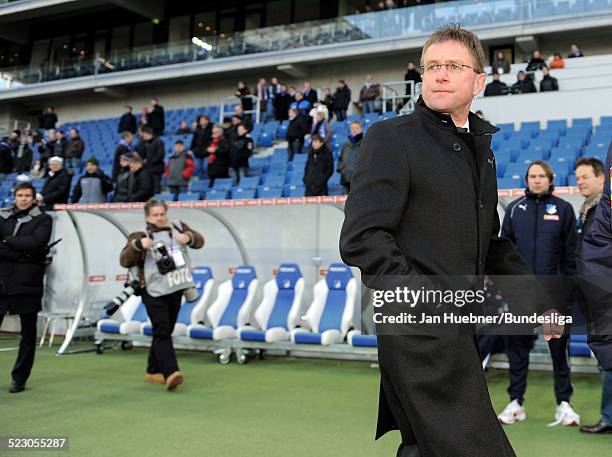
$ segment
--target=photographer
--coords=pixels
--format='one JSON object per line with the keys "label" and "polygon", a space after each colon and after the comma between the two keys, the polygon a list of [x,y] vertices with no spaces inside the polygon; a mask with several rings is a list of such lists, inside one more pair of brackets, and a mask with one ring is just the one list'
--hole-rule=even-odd
{"label": "photographer", "polygon": [[8,311],[12,314],[19,314],[21,323],[21,340],[17,359],[12,372],[12,383],[9,390],[13,394],[23,391],[33,365],[35,355],[37,314],[41,309],[43,290],[43,281],[48,243],[51,235],[52,219],[35,204],[35,188],[29,183],[21,183],[14,188],[15,206],[0,210],[0,325],[1,327],[4,314]]}
{"label": "photographer", "polygon": [[193,292],[194,283],[190,268],[187,247],[198,249],[204,245],[204,238],[181,221],[180,227],[171,223],[167,216],[167,206],[162,200],[151,198],[145,205],[146,229],[130,234],[126,245],[121,252],[120,261],[121,266],[127,268],[137,267],[141,297],[153,327],[153,339],[149,353],[147,371],[145,377],[146,382],[165,384],[167,391],[173,390],[183,382],[183,375],[179,370],[171,337],[179,311],[183,294],[189,291]]}

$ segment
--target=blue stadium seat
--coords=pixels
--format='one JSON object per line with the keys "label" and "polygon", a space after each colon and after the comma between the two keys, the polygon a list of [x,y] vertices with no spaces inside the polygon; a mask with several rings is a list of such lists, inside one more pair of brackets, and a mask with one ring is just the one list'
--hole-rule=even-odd
{"label": "blue stadium seat", "polygon": [[304,188],[303,184],[299,183],[300,184],[290,184],[292,183],[284,185],[283,194],[286,197],[303,197],[305,192],[305,188]]}
{"label": "blue stadium seat", "polygon": [[521,181],[523,181],[526,172],[528,167],[528,165],[524,163],[508,163],[504,174],[504,178],[510,178],[518,176]]}
{"label": "blue stadium seat", "polygon": [[258,187],[257,196],[259,198],[281,198],[283,193],[282,187],[271,187],[262,185]]}
{"label": "blue stadium seat", "polygon": [[214,201],[215,200],[224,200],[229,199],[229,195],[230,191],[228,190],[223,190],[211,189],[205,192],[205,199]]}
{"label": "blue stadium seat", "polygon": [[347,335],[347,340],[348,344],[354,347],[369,347],[373,348],[377,347],[377,335],[366,335],[357,330],[350,330]]}
{"label": "blue stadium seat", "polygon": [[170,193],[161,193],[155,195],[155,198],[157,198],[163,201],[168,202],[175,201],[175,197],[174,194]]}
{"label": "blue stadium seat", "polygon": [[200,195],[199,193],[189,192],[185,192],[183,193],[179,193],[178,200],[181,201],[191,201],[198,200],[200,199]]}
{"label": "blue stadium seat", "polygon": [[573,174],[568,176],[568,186],[577,186],[577,183],[575,174]]}
{"label": "blue stadium seat", "polygon": [[141,325],[148,321],[148,317],[145,306],[140,297],[132,294],[113,316],[113,318],[101,319],[97,322],[97,330],[102,333],[106,333],[118,335],[140,334]]}
{"label": "blue stadium seat", "polygon": [[579,127],[587,127],[591,129],[593,124],[591,118],[578,118],[572,120],[572,128]]}
{"label": "blue stadium seat", "polygon": [[498,178],[497,183],[498,181],[498,189],[506,189],[521,188],[522,186],[522,179],[513,178],[509,177],[511,178]]}
{"label": "blue stadium seat", "polygon": [[258,185],[260,181],[260,177],[258,176],[247,176],[249,177],[245,177],[241,178],[239,183],[237,187],[244,190],[256,190]]}
{"label": "blue stadium seat", "polygon": [[213,188],[214,190],[223,191],[229,191],[232,187],[235,181],[231,178],[219,178],[214,181]]}
{"label": "blue stadium seat", "polygon": [[231,194],[231,199],[252,199],[256,198],[256,190],[254,189],[244,189],[240,187],[232,189]]}

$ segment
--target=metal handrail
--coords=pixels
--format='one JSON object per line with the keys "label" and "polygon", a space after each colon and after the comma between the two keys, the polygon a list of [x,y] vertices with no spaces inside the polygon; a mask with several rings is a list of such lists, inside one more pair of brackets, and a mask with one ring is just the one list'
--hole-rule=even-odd
{"label": "metal handrail", "polygon": [[[225,111],[225,105],[229,103],[236,102],[235,104],[241,104],[241,97],[233,96],[229,96],[222,99],[220,105],[220,111],[219,124],[223,124],[225,117],[225,115],[230,113]],[[243,111],[245,115],[250,115],[255,117],[255,123],[260,123],[260,99],[256,96],[252,94],[245,96],[253,100],[254,110]]]}

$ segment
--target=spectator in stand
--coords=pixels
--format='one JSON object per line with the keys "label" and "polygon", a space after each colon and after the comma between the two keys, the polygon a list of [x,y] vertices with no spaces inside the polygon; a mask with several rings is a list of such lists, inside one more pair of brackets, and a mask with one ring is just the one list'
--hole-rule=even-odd
{"label": "spectator in stand", "polygon": [[182,120],[180,123],[179,127],[176,132],[176,134],[180,135],[193,133],[192,132],[192,131],[188,124],[186,120]]}
{"label": "spectator in stand", "polygon": [[45,113],[40,116],[39,123],[40,128],[47,130],[55,129],[57,124],[58,120],[57,114],[55,112],[53,107],[48,107]]}
{"label": "spectator in stand", "polygon": [[234,114],[233,116],[238,118],[248,131],[252,131],[253,125],[252,118],[250,114],[246,114],[243,109],[241,105],[236,105],[234,108]]}
{"label": "spectator in stand", "polygon": [[249,164],[249,159],[253,153],[254,147],[253,140],[248,136],[248,132],[244,125],[238,125],[237,130],[237,136],[231,146],[231,165],[234,177],[234,181],[237,186],[242,178],[248,176]]}
{"label": "spectator in stand", "polygon": [[82,158],[85,148],[85,143],[80,137],[78,130],[75,127],[69,130],[70,139],[67,144],[65,152],[66,166],[68,173],[73,175],[80,172]]}
{"label": "spectator in stand", "polygon": [[53,156],[52,144],[55,140],[55,130],[49,130],[47,135],[49,139],[41,138],[39,142],[38,151],[39,156],[43,170],[47,171],[48,162],[49,158]]}
{"label": "spectator in stand", "polygon": [[146,125],[152,129],[156,136],[160,136],[164,134],[165,128],[165,114],[163,106],[160,105],[158,100],[155,96],[151,100],[151,109],[148,113]]}
{"label": "spectator in stand", "polygon": [[132,106],[126,105],[125,107],[126,111],[121,117],[118,126],[118,133],[122,134],[123,132],[127,131],[133,134],[137,133],[137,122],[136,118],[132,113]]}
{"label": "spectator in stand", "polygon": [[130,171],[128,201],[131,202],[145,202],[155,195],[154,186],[154,180],[149,170],[144,165],[144,159],[140,156],[138,152],[132,152],[129,157],[129,165]]}
{"label": "spectator in stand", "polygon": [[332,97],[332,106],[328,107],[328,111],[330,108],[334,110],[329,112],[333,112],[336,117],[337,121],[344,121],[347,115],[347,111],[351,100],[351,91],[347,84],[346,84],[344,80],[338,80],[336,86],[336,90]]}
{"label": "spectator in stand", "polygon": [[19,141],[15,155],[15,172],[19,174],[26,173],[30,171],[32,164],[33,156],[33,152],[30,146],[32,143],[32,137],[25,133],[20,136]]}
{"label": "spectator in stand", "polygon": [[531,58],[528,63],[526,70],[526,72],[533,72],[541,69],[546,66],[546,62],[544,60],[541,56],[540,51],[536,50],[533,53]]}
{"label": "spectator in stand", "polygon": [[232,116],[230,125],[225,130],[225,137],[231,144],[237,139],[238,135],[238,126],[243,124],[241,120],[237,115]]}
{"label": "spectator in stand", "polygon": [[243,81],[239,81],[237,85],[237,89],[235,93],[236,97],[240,98],[240,102],[243,114],[245,120],[248,116],[249,123],[252,123],[251,118],[250,112],[254,110],[253,100],[251,97],[251,92],[249,88]]}
{"label": "spectator in stand", "polygon": [[258,100],[260,112],[260,119],[263,120],[267,119],[267,115],[268,103],[269,99],[268,86],[265,78],[260,78],[256,85],[255,94]]}
{"label": "spectator in stand", "polygon": [[175,200],[178,200],[179,194],[187,191],[189,181],[195,170],[195,164],[192,156],[189,152],[185,150],[185,146],[182,140],[176,140],[174,147],[174,151],[167,163],[165,169],[165,174],[170,192],[174,194]]}
{"label": "spectator in stand", "polygon": [[547,67],[543,67],[542,70],[543,74],[543,78],[540,83],[540,92],[555,91],[559,91],[558,80],[550,75]]}
{"label": "spectator in stand", "polygon": [[[409,62],[407,66],[406,72],[404,76],[404,81],[408,82],[409,81],[413,81],[415,88],[417,83],[421,83],[422,81],[420,72],[418,71],[414,62]],[[411,95],[411,84],[407,83],[405,91],[405,95]]]}
{"label": "spectator in stand", "polygon": [[497,73],[502,74],[509,74],[511,70],[510,64],[506,58],[503,51],[498,51],[496,54],[496,59],[492,63],[492,70],[493,74]]}
{"label": "spectator in stand", "polygon": [[123,156],[128,156],[133,150],[133,141],[134,135],[129,131],[125,131],[121,133],[121,139],[115,151],[113,162],[113,166],[111,176],[113,181],[117,182],[116,181],[121,171],[122,167],[120,163],[120,158]]}
{"label": "spectator in stand", "polygon": [[326,107],[327,110],[330,115],[330,121],[333,116],[333,96],[330,88],[324,88],[323,91],[323,98],[320,104]]}
{"label": "spectator in stand", "polygon": [[58,129],[54,131],[54,140],[50,144],[51,156],[65,157],[65,152],[68,145],[68,140],[65,138],[63,130]]}
{"label": "spectator in stand", "polygon": [[149,113],[148,108],[146,105],[141,108],[140,123],[139,128],[141,128],[148,125],[148,117]]}
{"label": "spectator in stand", "polygon": [[375,83],[371,75],[366,75],[366,81],[362,87],[360,92],[359,99],[359,105],[362,110],[364,114],[376,112],[376,103],[380,96],[380,88],[379,84]]}
{"label": "spectator in stand", "polygon": [[308,121],[306,120],[304,115],[300,114],[300,111],[296,108],[289,108],[289,122],[287,131],[288,151],[288,160],[292,161],[295,154],[301,154],[304,143],[304,137],[309,131]]}
{"label": "spectator in stand", "polygon": [[313,110],[312,116],[313,118],[311,130],[310,129],[311,136],[317,135],[324,139],[325,142],[328,143],[331,136],[331,129],[328,122],[327,117],[327,113],[322,106]]}
{"label": "spectator in stand", "polygon": [[536,93],[537,91],[536,87],[531,79],[526,78],[525,72],[521,71],[517,74],[517,81],[511,88],[514,93]]}
{"label": "spectator in stand", "polygon": [[104,203],[108,202],[108,193],[113,191],[113,182],[99,167],[99,161],[94,157],[90,157],[86,163],[86,169],[84,173],[79,179],[73,191],[72,198],[72,203]]}
{"label": "spectator in stand", "polygon": [[9,142],[9,138],[5,136],[0,142],[0,181],[4,179],[7,175],[12,173],[14,169],[14,164],[13,151],[11,146]]}
{"label": "spectator in stand", "polygon": [[352,180],[359,154],[359,151],[363,137],[362,127],[359,121],[352,121],[350,124],[351,133],[342,148],[338,165],[338,171],[341,175],[341,183],[345,189],[347,195],[350,190],[350,183]]}
{"label": "spectator in stand", "polygon": [[[275,101],[277,94],[280,92],[281,86],[277,77],[272,77],[270,81],[270,85],[267,86],[268,98],[268,105],[267,105],[265,122],[272,120],[276,118]],[[285,113],[286,116],[286,110]]]}
{"label": "spectator in stand", "polygon": [[568,58],[573,58],[584,57],[583,53],[581,51],[575,43],[573,43],[572,45],[571,43],[570,54],[569,52]]}
{"label": "spectator in stand", "polygon": [[64,204],[68,202],[70,192],[72,176],[63,168],[63,158],[55,156],[49,159],[49,170],[39,198],[39,204],[47,211],[53,210],[54,204]]}
{"label": "spectator in stand", "polygon": [[493,72],[493,81],[486,85],[484,95],[485,97],[492,96],[506,95],[508,92],[508,86],[504,82],[500,81],[500,76],[497,72]]}
{"label": "spectator in stand", "polygon": [[41,160],[39,159],[38,159],[34,161],[34,164],[32,168],[29,173],[32,179],[35,180],[44,178],[46,173],[46,170]]}
{"label": "spectator in stand", "polygon": [[131,152],[128,153],[119,157],[119,172],[115,180],[116,183],[115,190],[112,201],[116,203],[125,202],[129,202],[130,186],[130,179],[131,173],[129,165]]}
{"label": "spectator in stand", "polygon": [[312,106],[309,101],[305,99],[303,94],[299,91],[295,93],[294,100],[290,105],[290,109],[291,108],[299,109],[298,110],[302,116],[307,116]]}
{"label": "spectator in stand", "polygon": [[229,173],[231,144],[224,136],[224,132],[222,126],[218,125],[214,125],[212,132],[212,140],[207,149],[208,155],[208,163],[207,167],[210,180],[210,187],[212,188],[216,179],[219,178],[229,178]]}
{"label": "spectator in stand", "polygon": [[143,159],[145,166],[151,174],[153,182],[153,194],[158,194],[161,190],[161,180],[165,167],[164,161],[165,151],[165,144],[160,138],[155,136],[152,127],[148,126],[141,129],[141,138],[142,140],[136,150],[141,158]]}
{"label": "spectator in stand", "polygon": [[275,119],[279,121],[283,121],[288,119],[288,114],[290,106],[293,101],[293,97],[288,93],[286,85],[281,84],[279,90],[276,95],[273,102],[275,115]]}
{"label": "spectator in stand", "polygon": [[311,84],[310,82],[304,82],[304,92],[303,90],[304,99],[308,101],[309,102],[311,107],[315,105],[318,101],[318,95],[316,91],[317,90],[312,89]]}
{"label": "spectator in stand", "polygon": [[549,65],[550,69],[561,69],[565,68],[565,63],[560,54],[555,52],[550,60],[550,64]]}
{"label": "spectator in stand", "polygon": [[12,131],[9,134],[9,143],[13,152],[14,157],[16,153],[20,143],[21,131],[17,129]]}
{"label": "spectator in stand", "polygon": [[303,181],[305,186],[305,196],[324,196],[328,195],[328,191],[327,182],[332,175],[334,170],[333,155],[325,143],[324,139],[318,135],[313,135],[312,140],[312,147],[308,154],[308,158],[306,163]]}
{"label": "spectator in stand", "polygon": [[195,129],[190,148],[195,157],[198,162],[198,173],[200,178],[204,178],[206,169],[205,162],[207,155],[206,149],[212,140],[212,125],[208,116],[204,115],[199,115],[197,121],[197,128]]}

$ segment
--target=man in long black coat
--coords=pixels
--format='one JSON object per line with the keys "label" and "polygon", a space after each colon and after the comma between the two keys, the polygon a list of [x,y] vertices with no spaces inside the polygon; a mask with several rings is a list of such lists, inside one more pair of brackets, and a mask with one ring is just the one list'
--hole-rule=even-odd
{"label": "man in long black coat", "polygon": [[[340,239],[340,252],[345,263],[360,268],[365,286],[376,288],[379,281],[398,276],[417,281],[431,275],[526,275],[531,273],[508,239],[498,237],[500,226],[498,214],[495,161],[490,148],[492,134],[498,130],[469,111],[472,100],[484,87],[484,52],[478,38],[470,32],[449,26],[433,34],[423,49],[423,97],[418,102],[414,113],[373,124],[363,141],[349,196],[345,206],[345,219]],[[514,452],[497,419],[490,400],[474,335],[470,333],[451,335],[385,334],[378,326],[378,355],[381,378],[377,438],[394,429],[400,429],[402,440],[397,456],[450,457],[515,457]]]}
{"label": "man in long black coat", "polygon": [[23,183],[16,186],[14,193],[16,202],[14,206],[0,210],[0,328],[6,311],[20,316],[21,328],[21,340],[17,360],[12,371],[12,383],[9,390],[12,394],[23,391],[31,372],[35,357],[37,313],[41,310],[43,291],[43,280],[45,268],[46,250],[52,231],[52,219],[35,204],[35,188],[30,183]]}

